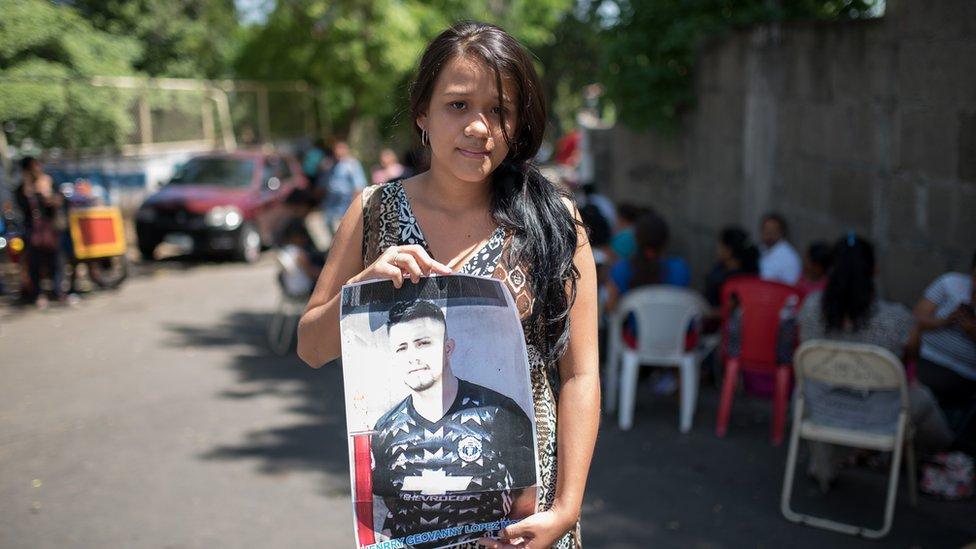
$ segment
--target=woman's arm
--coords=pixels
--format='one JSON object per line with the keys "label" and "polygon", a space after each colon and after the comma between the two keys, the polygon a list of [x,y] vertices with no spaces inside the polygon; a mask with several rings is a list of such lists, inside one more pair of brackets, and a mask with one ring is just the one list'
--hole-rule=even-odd
{"label": "woman's arm", "polygon": [[344,284],[370,280],[389,279],[397,289],[408,279],[416,283],[422,277],[433,273],[450,274],[452,269],[432,259],[420,245],[392,246],[387,249],[367,268],[363,269],[362,246],[363,223],[362,210],[362,192],[355,197],[343,218],[337,231],[327,260],[298,327],[298,356],[312,367],[317,368],[340,355],[339,310],[340,290]]}
{"label": "woman's arm", "polygon": [[[537,513],[503,529],[500,533],[501,541],[482,537],[478,544],[493,549],[509,549],[525,547],[549,547],[574,526],[580,515],[583,495],[598,431],[600,393],[598,360],[596,271],[592,253],[584,228],[578,229],[578,247],[573,261],[581,276],[577,282],[577,296],[569,314],[570,332],[568,347],[559,364],[561,388],[557,413],[557,478],[555,500],[550,510]],[[569,204],[578,222],[578,212]]]}
{"label": "woman's arm", "polygon": [[944,328],[952,324],[951,318],[940,318],[936,316],[937,304],[925,298],[923,298],[918,301],[913,311],[919,331],[922,332]]}
{"label": "woman's arm", "polygon": [[579,517],[586,482],[598,431],[600,396],[596,272],[592,253],[584,230],[581,226],[578,230],[579,245],[573,260],[580,274],[577,284],[577,296],[569,314],[570,334],[567,349],[559,364],[561,387],[558,409],[557,436],[558,468],[556,492],[553,509],[571,527]]}

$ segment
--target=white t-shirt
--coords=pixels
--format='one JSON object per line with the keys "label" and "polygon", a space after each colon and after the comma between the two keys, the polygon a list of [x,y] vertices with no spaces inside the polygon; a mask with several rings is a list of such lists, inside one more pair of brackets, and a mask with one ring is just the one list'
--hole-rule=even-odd
{"label": "white t-shirt", "polygon": [[290,244],[283,247],[278,254],[278,259],[283,269],[281,276],[285,291],[289,296],[302,296],[311,292],[312,288],[312,282],[306,274],[300,267],[297,260],[302,251],[299,247],[293,244]]}
{"label": "white t-shirt", "polygon": [[[946,328],[925,332],[922,336],[921,357],[941,365],[968,379],[976,380],[976,342],[967,336],[959,326],[953,325]],[[948,273],[939,277],[925,290],[924,298],[937,306],[935,314],[937,318],[946,318],[962,304],[970,304],[972,295],[972,276],[961,273]]]}
{"label": "white t-shirt", "polygon": [[762,279],[780,282],[794,286],[800,279],[802,272],[802,261],[796,250],[785,240],[780,240],[770,248],[764,249],[760,258],[760,275]]}

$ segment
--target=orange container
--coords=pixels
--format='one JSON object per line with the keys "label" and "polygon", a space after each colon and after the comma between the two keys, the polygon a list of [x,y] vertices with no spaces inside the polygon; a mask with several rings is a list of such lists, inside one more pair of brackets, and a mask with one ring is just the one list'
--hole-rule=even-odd
{"label": "orange container", "polygon": [[69,213],[69,224],[75,255],[80,260],[118,256],[124,254],[126,250],[125,232],[121,212],[118,207],[94,207],[74,210]]}

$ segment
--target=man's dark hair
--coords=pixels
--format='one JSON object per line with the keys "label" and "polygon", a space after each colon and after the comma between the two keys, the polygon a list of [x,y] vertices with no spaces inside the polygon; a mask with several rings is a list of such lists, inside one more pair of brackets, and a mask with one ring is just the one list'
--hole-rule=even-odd
{"label": "man's dark hair", "polygon": [[423,300],[410,301],[398,302],[391,308],[387,325],[388,329],[396,324],[423,318],[430,318],[435,320],[446,326],[446,321],[443,313],[439,307],[431,301]]}
{"label": "man's dark hair", "polygon": [[773,221],[779,225],[782,236],[784,238],[788,237],[789,233],[789,228],[787,223],[785,219],[782,215],[777,212],[768,212],[762,216],[761,224],[763,224],[768,221]]}
{"label": "man's dark hair", "polygon": [[976,269],[976,252],[974,252],[971,268]]}
{"label": "man's dark hair", "polygon": [[284,243],[297,236],[301,238],[307,242],[311,241],[311,237],[303,221],[299,219],[291,219],[286,223],[281,231],[280,238],[281,242]]}
{"label": "man's dark hair", "polygon": [[32,156],[24,156],[20,161],[20,168],[24,171],[29,170],[32,166],[32,165],[36,160],[36,158]]}
{"label": "man's dark hair", "polygon": [[617,206],[617,214],[620,219],[633,224],[644,215],[651,212],[650,208],[639,206],[629,203],[623,203]]}
{"label": "man's dark hair", "polygon": [[826,273],[830,268],[832,260],[832,249],[831,245],[823,241],[815,241],[809,245],[807,252],[809,259],[815,264],[821,267],[822,270]]}
{"label": "man's dark hair", "polygon": [[313,207],[315,204],[315,199],[311,193],[304,189],[295,189],[289,193],[285,199],[285,204],[291,206],[306,206]]}

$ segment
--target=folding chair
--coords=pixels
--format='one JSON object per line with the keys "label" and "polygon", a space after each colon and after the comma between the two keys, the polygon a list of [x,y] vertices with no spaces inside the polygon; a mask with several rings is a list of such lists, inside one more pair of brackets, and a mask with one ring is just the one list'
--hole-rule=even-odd
{"label": "folding chair", "polygon": [[[702,317],[708,305],[697,292],[674,286],[655,285],[637,289],[625,295],[612,319],[610,331],[610,348],[607,372],[608,405],[615,404],[619,373],[620,400],[618,414],[620,428],[626,430],[632,427],[639,366],[648,365],[679,368],[681,377],[681,402],[679,426],[681,432],[686,433],[691,429],[697,398],[699,379],[698,353],[694,350],[685,351],[687,329],[691,322]],[[631,349],[623,343],[622,324],[633,313],[637,327],[637,349]]]}
{"label": "folding chair", "polygon": [[275,256],[275,260],[278,267],[278,283],[280,291],[277,306],[267,325],[267,339],[271,351],[278,356],[283,356],[289,353],[296,334],[298,323],[303,312],[309,297],[308,293],[295,294],[289,292],[283,279],[290,271],[300,269],[294,260],[279,251]]}
{"label": "folding chair", "polygon": [[[872,345],[819,340],[812,340],[801,345],[795,353],[794,368],[797,385],[792,427],[781,501],[781,511],[788,520],[838,532],[875,539],[885,536],[891,528],[899,479],[898,475],[903,451],[906,457],[911,505],[916,506],[916,480],[907,384],[904,369],[899,359],[883,348]],[[790,505],[800,439],[891,452],[893,456],[889,476],[883,527],[877,530],[793,511]],[[818,422],[810,418],[803,385],[810,381],[822,382],[833,387],[874,391],[897,391],[900,397],[896,418],[888,428],[880,430],[875,426],[870,430],[830,425],[822,419]]]}

